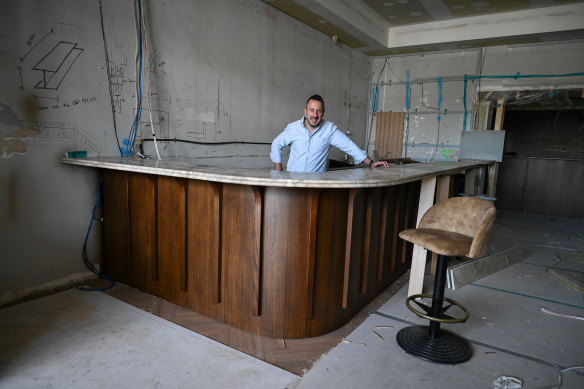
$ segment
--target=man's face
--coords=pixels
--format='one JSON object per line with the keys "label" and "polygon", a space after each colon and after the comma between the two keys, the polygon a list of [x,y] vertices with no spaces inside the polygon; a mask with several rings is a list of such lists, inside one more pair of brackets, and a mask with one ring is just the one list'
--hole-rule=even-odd
{"label": "man's face", "polygon": [[306,122],[313,128],[317,128],[321,123],[324,112],[323,105],[321,102],[314,100],[309,100],[304,110],[304,113],[306,118]]}

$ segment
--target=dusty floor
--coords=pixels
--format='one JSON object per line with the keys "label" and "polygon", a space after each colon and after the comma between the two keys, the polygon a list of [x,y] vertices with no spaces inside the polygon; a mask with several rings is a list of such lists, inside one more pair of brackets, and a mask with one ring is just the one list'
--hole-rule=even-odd
{"label": "dusty floor", "polygon": [[[296,375],[242,353],[101,293],[89,293],[71,290],[0,310],[0,388],[94,388],[113,387],[136,388],[452,388],[491,388],[498,377],[509,376],[522,379],[524,388],[551,388],[557,386],[559,372],[565,368],[584,365],[584,321],[543,312],[541,307],[563,315],[584,317],[584,295],[550,273],[551,268],[582,280],[584,273],[584,220],[506,212],[498,215],[492,237],[493,248],[520,243],[524,260],[456,290],[447,290],[446,295],[462,303],[471,313],[470,319],[464,324],[442,325],[443,329],[457,333],[468,340],[474,353],[469,361],[458,365],[441,365],[427,362],[406,354],[396,343],[395,335],[404,326],[427,323],[407,310],[404,303],[408,287],[403,288],[375,311],[347,337],[325,355],[303,376]],[[584,388],[584,369],[562,373],[562,388]],[[430,290],[433,277],[427,274],[424,288]]]}

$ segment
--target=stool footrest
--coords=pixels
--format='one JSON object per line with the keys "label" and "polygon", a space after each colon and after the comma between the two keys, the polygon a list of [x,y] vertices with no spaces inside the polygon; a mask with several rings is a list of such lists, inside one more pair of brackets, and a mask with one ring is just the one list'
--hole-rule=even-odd
{"label": "stool footrest", "polygon": [[[441,300],[450,303],[450,304],[440,310],[439,316],[431,316],[432,308],[431,307],[414,300],[420,298],[432,298],[433,296],[429,294],[417,294],[408,297],[405,303],[407,308],[418,316],[425,318],[431,321],[443,323],[458,323],[465,322],[469,317],[469,312],[465,307],[456,301],[445,297]],[[444,313],[453,306],[460,308],[464,312],[464,316],[459,318],[455,318]],[[412,302],[425,311],[425,312],[418,310],[411,305]]]}

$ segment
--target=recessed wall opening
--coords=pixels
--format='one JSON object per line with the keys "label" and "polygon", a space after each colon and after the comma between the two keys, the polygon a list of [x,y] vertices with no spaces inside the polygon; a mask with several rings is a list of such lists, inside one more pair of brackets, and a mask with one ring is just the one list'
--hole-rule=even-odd
{"label": "recessed wall opening", "polygon": [[484,118],[478,122],[486,129],[494,129],[495,120],[487,120],[493,117],[498,106],[504,105],[504,121],[501,127],[506,132],[503,159],[499,167],[496,196],[496,205],[498,209],[580,218],[584,217],[584,203],[581,198],[584,188],[584,89],[566,89],[565,90],[486,92],[480,93],[481,105]]}

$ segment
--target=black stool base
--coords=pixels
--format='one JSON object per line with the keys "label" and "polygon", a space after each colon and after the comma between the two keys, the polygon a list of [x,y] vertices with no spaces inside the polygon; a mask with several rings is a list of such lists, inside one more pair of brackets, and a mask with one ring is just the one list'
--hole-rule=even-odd
{"label": "black stool base", "polygon": [[425,326],[414,326],[404,328],[398,332],[396,339],[401,348],[408,353],[427,361],[443,364],[456,364],[464,362],[470,359],[472,353],[470,347],[464,339],[448,331],[440,330],[439,337],[432,339],[429,335],[429,327]]}

